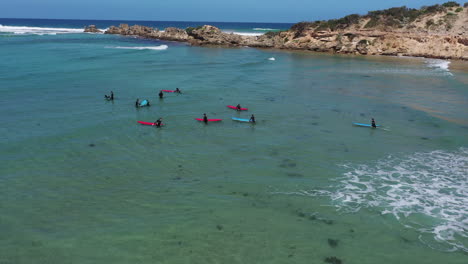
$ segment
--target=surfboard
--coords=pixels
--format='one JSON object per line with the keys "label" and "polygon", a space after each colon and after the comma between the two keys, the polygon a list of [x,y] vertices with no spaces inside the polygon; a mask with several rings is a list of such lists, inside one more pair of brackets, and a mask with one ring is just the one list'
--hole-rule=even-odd
{"label": "surfboard", "polygon": [[[210,122],[222,121],[222,119],[208,119],[209,123]],[[194,118],[199,121],[204,121],[203,118]]]}
{"label": "surfboard", "polygon": [[232,120],[243,122],[250,122],[250,120],[248,119],[239,118],[235,117],[232,117]]}
{"label": "surfboard", "polygon": [[148,106],[148,102],[145,98],[145,100],[141,101],[139,105],[140,107],[147,106]]}
{"label": "surfboard", "polygon": [[[353,123],[353,125],[365,127],[371,127],[373,126],[369,124],[357,123]],[[380,125],[376,125],[376,127],[380,127]]]}
{"label": "surfboard", "polygon": [[[227,106],[227,107],[233,109],[237,110],[237,107],[236,106],[228,105]],[[240,108],[240,110],[244,111],[248,110],[248,108]]]}
{"label": "surfboard", "polygon": [[173,90],[161,90],[164,92],[172,93],[175,91]]}
{"label": "surfboard", "polygon": [[[148,125],[155,126],[155,123],[152,122],[138,121],[137,122],[143,125]],[[164,123],[161,123],[161,126],[164,126]]]}

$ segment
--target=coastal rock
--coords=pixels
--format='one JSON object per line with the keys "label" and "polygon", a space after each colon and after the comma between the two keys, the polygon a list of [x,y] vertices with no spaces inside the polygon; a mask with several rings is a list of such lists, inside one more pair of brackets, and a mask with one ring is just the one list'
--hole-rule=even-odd
{"label": "coastal rock", "polygon": [[[350,54],[373,55],[393,55],[416,56],[432,58],[468,60],[468,43],[466,21],[468,21],[468,12],[464,11],[456,14],[454,10],[445,8],[431,8],[436,11],[426,11],[417,13],[422,15],[416,19],[412,17],[405,17],[405,7],[389,9],[362,16],[352,15],[339,19],[326,21],[304,22],[293,25],[289,30],[280,32],[269,32],[260,36],[245,36],[237,34],[223,32],[218,28],[210,25],[206,25],[194,28],[190,27],[185,30],[177,28],[167,28],[163,31],[143,26],[122,24],[118,27],[111,26],[104,34],[112,34],[129,35],[166,40],[188,42],[192,45],[243,46],[265,48],[287,49]],[[404,19],[400,21],[402,15]],[[399,16],[395,16],[399,12]]]}
{"label": "coastal rock", "polygon": [[88,25],[90,26],[86,26],[84,29],[84,32],[93,33],[102,33],[102,31],[98,29],[95,25]]}
{"label": "coastal rock", "polygon": [[189,36],[186,30],[181,29],[173,27],[169,27],[165,29],[164,32],[160,32],[160,33],[158,38],[163,40],[182,41],[187,41],[189,40]]}

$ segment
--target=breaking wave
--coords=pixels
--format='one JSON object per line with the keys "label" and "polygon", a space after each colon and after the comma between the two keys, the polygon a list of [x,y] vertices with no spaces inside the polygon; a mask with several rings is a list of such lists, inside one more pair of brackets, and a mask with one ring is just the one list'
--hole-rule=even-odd
{"label": "breaking wave", "polygon": [[0,25],[0,32],[5,33],[11,33],[21,35],[29,34],[38,35],[50,35],[76,33],[83,33],[85,29],[65,28],[59,28],[37,27],[15,26],[8,26]]}
{"label": "breaking wave", "polygon": [[451,62],[447,60],[437,59],[425,59],[424,61],[428,67],[436,70],[445,72],[448,74],[452,75],[450,72],[449,66]]}
{"label": "breaking wave", "polygon": [[391,214],[404,226],[418,230],[420,234],[419,238],[421,242],[436,250],[451,251],[461,250],[468,253],[468,148],[462,148],[454,152],[439,151],[416,153],[403,157],[390,156],[371,164],[356,165],[352,164],[343,165],[347,172],[337,179],[338,184],[333,186],[328,190],[303,190],[283,194],[314,196],[329,196],[340,212],[356,212],[364,208],[378,211],[382,214]]}
{"label": "breaking wave", "polygon": [[280,29],[265,28],[253,28],[253,30],[258,31],[273,31],[278,30]]}
{"label": "breaking wave", "polygon": [[124,49],[141,50],[164,50],[168,49],[168,46],[166,45],[162,45],[158,46],[147,46],[131,47],[123,46],[105,47],[107,48]]}

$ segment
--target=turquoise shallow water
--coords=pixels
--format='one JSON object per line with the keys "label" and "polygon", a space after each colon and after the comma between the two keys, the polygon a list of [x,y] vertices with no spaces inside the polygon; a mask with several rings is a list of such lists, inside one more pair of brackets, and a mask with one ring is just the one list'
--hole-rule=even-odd
{"label": "turquoise shallow water", "polygon": [[[116,36],[80,34],[50,35],[5,35],[0,35],[0,159],[0,263],[325,263],[336,258],[345,263],[465,263],[468,246],[467,230],[468,114],[468,72],[446,68],[447,62],[414,58],[354,57],[243,48],[234,49],[190,47],[182,43],[150,41]],[[384,128],[375,130],[351,126],[353,122],[368,123],[372,116]],[[166,126],[160,129],[137,124],[136,120],[153,121],[162,116]],[[248,118],[252,112],[256,115],[257,125],[233,122],[231,116]],[[204,113],[210,118],[223,118],[222,122],[205,125],[194,120]],[[158,90],[182,89],[183,95],[167,94],[162,101],[157,98]],[[135,98],[150,100],[152,107],[135,109]],[[250,110],[246,113],[238,113],[226,107],[239,103]],[[111,90],[115,93],[114,103],[103,100]]]}

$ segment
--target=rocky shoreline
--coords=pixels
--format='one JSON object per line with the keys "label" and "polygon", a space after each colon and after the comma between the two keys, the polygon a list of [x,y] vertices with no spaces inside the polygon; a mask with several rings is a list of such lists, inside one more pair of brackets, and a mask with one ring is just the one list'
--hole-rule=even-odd
{"label": "rocky shoreline", "polygon": [[[450,2],[443,5],[438,5],[422,8],[420,10],[403,7],[371,12],[366,16],[351,15],[335,20],[296,23],[288,31],[270,32],[260,36],[247,36],[222,32],[219,28],[209,25],[200,26],[195,28],[190,27],[186,29],[170,27],[162,31],[155,28],[138,25],[131,26],[122,23],[119,27],[112,26],[104,32],[104,34],[116,34],[126,36],[136,36],[151,39],[186,42],[192,45],[205,46],[247,47],[313,51],[346,54],[372,55],[407,56],[446,59],[468,60],[468,8],[463,8]],[[85,32],[103,33],[93,25],[85,27]]]}

